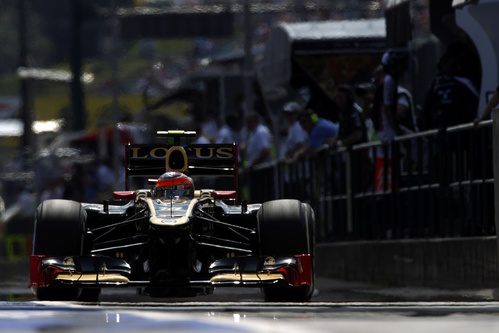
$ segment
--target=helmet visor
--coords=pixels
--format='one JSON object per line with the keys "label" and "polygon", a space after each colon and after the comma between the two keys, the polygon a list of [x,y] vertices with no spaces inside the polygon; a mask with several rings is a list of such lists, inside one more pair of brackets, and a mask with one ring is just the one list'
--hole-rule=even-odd
{"label": "helmet visor", "polygon": [[154,192],[154,198],[157,199],[169,199],[178,197],[179,198],[192,198],[193,194],[192,187],[183,185],[173,185],[175,186],[160,187],[156,188]]}

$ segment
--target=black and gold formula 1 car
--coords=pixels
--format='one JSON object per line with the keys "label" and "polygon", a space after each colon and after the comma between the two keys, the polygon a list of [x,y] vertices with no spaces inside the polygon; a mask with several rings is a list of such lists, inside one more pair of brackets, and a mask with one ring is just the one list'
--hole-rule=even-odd
{"label": "black and gold formula 1 car", "polygon": [[[294,200],[275,200],[259,204],[249,204],[238,201],[238,150],[236,144],[188,144],[188,140],[196,132],[174,131],[157,132],[159,137],[166,137],[164,144],[139,145],[131,144],[125,146],[126,170],[126,191],[114,192],[113,198],[100,204],[78,202],[66,200],[47,200],[40,204],[36,212],[32,255],[30,259],[30,284],[39,300],[68,300],[97,301],[102,287],[133,287],[153,297],[184,297],[212,293],[215,287],[260,287],[267,301],[309,301],[314,289],[313,255],[314,251],[314,213],[310,205]],[[199,184],[213,185],[212,180],[228,176],[231,190],[195,189],[193,179]]]}

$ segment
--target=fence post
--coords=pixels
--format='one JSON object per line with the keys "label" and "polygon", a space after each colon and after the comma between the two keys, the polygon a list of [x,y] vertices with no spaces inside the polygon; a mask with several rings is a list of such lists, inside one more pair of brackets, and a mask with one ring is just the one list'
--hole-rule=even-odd
{"label": "fence post", "polygon": [[352,149],[345,150],[345,155],[346,181],[346,187],[347,221],[347,234],[352,234],[353,230],[353,201],[352,178],[352,170],[351,155],[352,151]]}
{"label": "fence post", "polygon": [[282,197],[282,193],[280,193],[280,188],[279,183],[280,185],[280,178],[279,180],[280,174],[279,169],[280,162],[278,161],[276,161],[272,167],[273,185],[274,189],[273,198],[271,199],[281,199]]}
{"label": "fence post", "polygon": [[451,161],[452,155],[450,151],[449,142],[448,143],[449,138],[447,128],[440,128],[438,134],[438,151],[437,149],[438,157],[438,165],[437,174],[439,186],[439,191],[438,195],[439,201],[439,205],[438,224],[435,231],[441,237],[448,237],[452,235],[452,221],[450,221],[449,208],[448,210],[450,197],[449,182],[450,177],[449,175],[452,171],[452,165]]}
{"label": "fence post", "polygon": [[499,109],[495,108],[492,113],[493,123],[493,144],[492,148],[493,152],[493,165],[494,187],[494,200],[495,222],[496,234],[497,248],[498,258],[497,262],[499,263],[499,146],[498,142],[499,138]]}

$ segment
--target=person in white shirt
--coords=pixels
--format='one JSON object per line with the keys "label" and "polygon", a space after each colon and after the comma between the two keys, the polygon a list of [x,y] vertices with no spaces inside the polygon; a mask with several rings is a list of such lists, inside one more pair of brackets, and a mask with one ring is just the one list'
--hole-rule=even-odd
{"label": "person in white shirt", "polygon": [[218,130],[217,137],[215,141],[217,144],[228,143],[230,144],[235,143],[240,144],[240,137],[239,133],[241,129],[241,123],[240,118],[234,114],[230,114],[225,117],[225,124]]}
{"label": "person in white shirt", "polygon": [[402,134],[408,134],[418,132],[417,119],[413,100],[412,95],[407,89],[399,85],[397,88],[397,117],[400,129]]}
{"label": "person in white shirt", "polygon": [[397,115],[398,95],[398,81],[399,79],[405,71],[407,66],[407,54],[392,51],[388,51],[383,54],[382,61],[383,70],[385,74],[383,78],[383,88],[382,97],[383,99],[381,117],[381,128],[378,132],[378,139],[382,141],[390,141],[397,135],[402,133]]}
{"label": "person in white shirt", "polygon": [[282,110],[286,118],[288,125],[288,131],[287,136],[284,142],[281,147],[279,157],[282,158],[291,158],[306,142],[308,138],[308,134],[300,125],[298,118],[299,113],[303,111],[303,107],[299,103],[295,102],[289,102],[284,105],[283,110]]}
{"label": "person in white shirt", "polygon": [[246,118],[247,126],[249,133],[246,155],[247,167],[251,168],[260,163],[269,161],[271,157],[272,136],[268,127],[261,123],[259,115],[255,113],[250,113]]}
{"label": "person in white shirt", "polygon": [[203,128],[205,128],[201,125],[198,125],[196,128],[196,138],[191,142],[194,144],[210,144],[211,142],[207,136],[205,134]]}
{"label": "person in white shirt", "polygon": [[218,131],[218,126],[216,121],[215,118],[210,116],[207,120],[202,123],[200,131],[206,139],[210,142],[211,142],[215,141]]}

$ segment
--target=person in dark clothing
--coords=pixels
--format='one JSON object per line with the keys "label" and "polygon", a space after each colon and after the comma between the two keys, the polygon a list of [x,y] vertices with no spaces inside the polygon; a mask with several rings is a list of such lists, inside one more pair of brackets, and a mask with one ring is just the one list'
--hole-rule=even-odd
{"label": "person in dark clothing", "polygon": [[375,97],[376,85],[372,82],[365,83],[361,83],[355,87],[355,94],[359,100],[359,105],[362,111],[360,115],[365,127],[366,133],[366,141],[372,142],[373,141],[377,141],[376,129],[373,120],[372,113],[373,109],[373,105]]}
{"label": "person in dark clothing", "polygon": [[334,102],[338,108],[339,126],[339,133],[338,138],[336,141],[336,146],[351,146],[351,145],[366,141],[366,130],[359,111],[354,105],[354,91],[352,87],[342,83],[335,88],[334,97]]}
{"label": "person in dark clothing", "polygon": [[426,97],[423,118],[425,129],[436,128],[443,128],[471,122],[475,119],[478,105],[478,92],[470,79],[459,75],[459,59],[447,52],[439,62],[439,72],[431,85]]}

